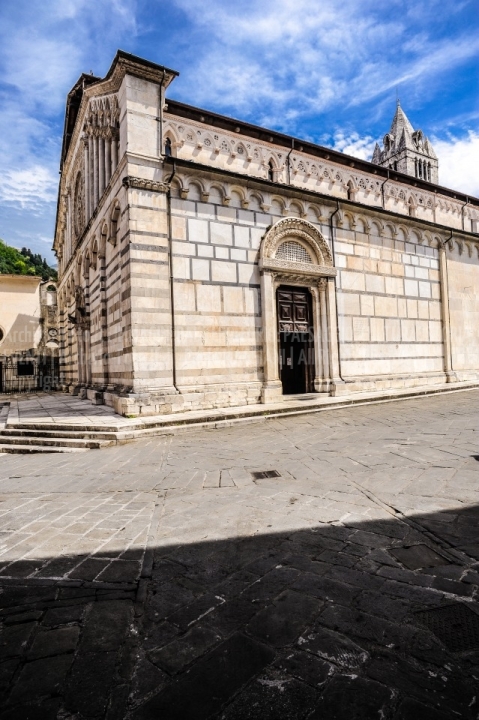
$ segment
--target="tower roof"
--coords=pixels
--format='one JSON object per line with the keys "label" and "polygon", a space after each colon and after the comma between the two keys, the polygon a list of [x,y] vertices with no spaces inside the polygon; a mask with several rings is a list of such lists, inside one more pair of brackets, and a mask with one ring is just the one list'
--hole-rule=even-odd
{"label": "tower roof", "polygon": [[405,129],[406,133],[412,135],[414,129],[406,115],[403,110],[398,99],[397,106],[390,130],[390,134],[396,139],[396,142],[400,137]]}

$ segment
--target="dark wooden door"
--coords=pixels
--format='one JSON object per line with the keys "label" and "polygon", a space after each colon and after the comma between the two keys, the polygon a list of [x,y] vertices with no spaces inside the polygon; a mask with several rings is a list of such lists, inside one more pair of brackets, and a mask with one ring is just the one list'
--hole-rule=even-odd
{"label": "dark wooden door", "polygon": [[298,394],[314,391],[314,340],[312,322],[312,308],[310,291],[292,287],[280,287],[277,292],[277,301],[280,377],[282,382],[284,394]]}

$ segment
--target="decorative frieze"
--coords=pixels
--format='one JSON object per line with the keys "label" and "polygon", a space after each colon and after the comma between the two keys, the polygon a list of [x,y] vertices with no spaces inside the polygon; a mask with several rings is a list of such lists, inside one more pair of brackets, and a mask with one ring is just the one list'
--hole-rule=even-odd
{"label": "decorative frieze", "polygon": [[157,181],[143,178],[131,176],[125,176],[122,181],[123,186],[127,188],[133,188],[143,190],[147,190],[153,192],[166,193],[169,187],[167,183],[161,181]]}

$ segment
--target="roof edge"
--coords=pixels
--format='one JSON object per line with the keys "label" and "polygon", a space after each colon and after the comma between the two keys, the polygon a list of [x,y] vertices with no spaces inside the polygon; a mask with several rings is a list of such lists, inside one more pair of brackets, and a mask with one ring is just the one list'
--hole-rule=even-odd
{"label": "roof edge", "polygon": [[456,190],[432,183],[395,171],[356,157],[347,155],[337,150],[273,130],[252,124],[244,121],[190,105],[168,98],[166,113],[193,120],[206,125],[210,124],[219,128],[266,142],[270,142],[283,147],[306,153],[375,175],[402,183],[407,185],[443,195],[479,206],[479,198]]}

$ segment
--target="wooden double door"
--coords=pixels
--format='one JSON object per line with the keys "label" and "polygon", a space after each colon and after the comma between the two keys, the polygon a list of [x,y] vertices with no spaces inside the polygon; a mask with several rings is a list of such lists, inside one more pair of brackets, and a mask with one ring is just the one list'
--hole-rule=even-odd
{"label": "wooden double door", "polygon": [[306,289],[296,287],[280,286],[277,291],[278,342],[279,346],[279,367],[280,377],[283,387],[283,394],[297,394],[314,392],[314,379],[315,375],[314,356],[314,340],[311,293]]}

